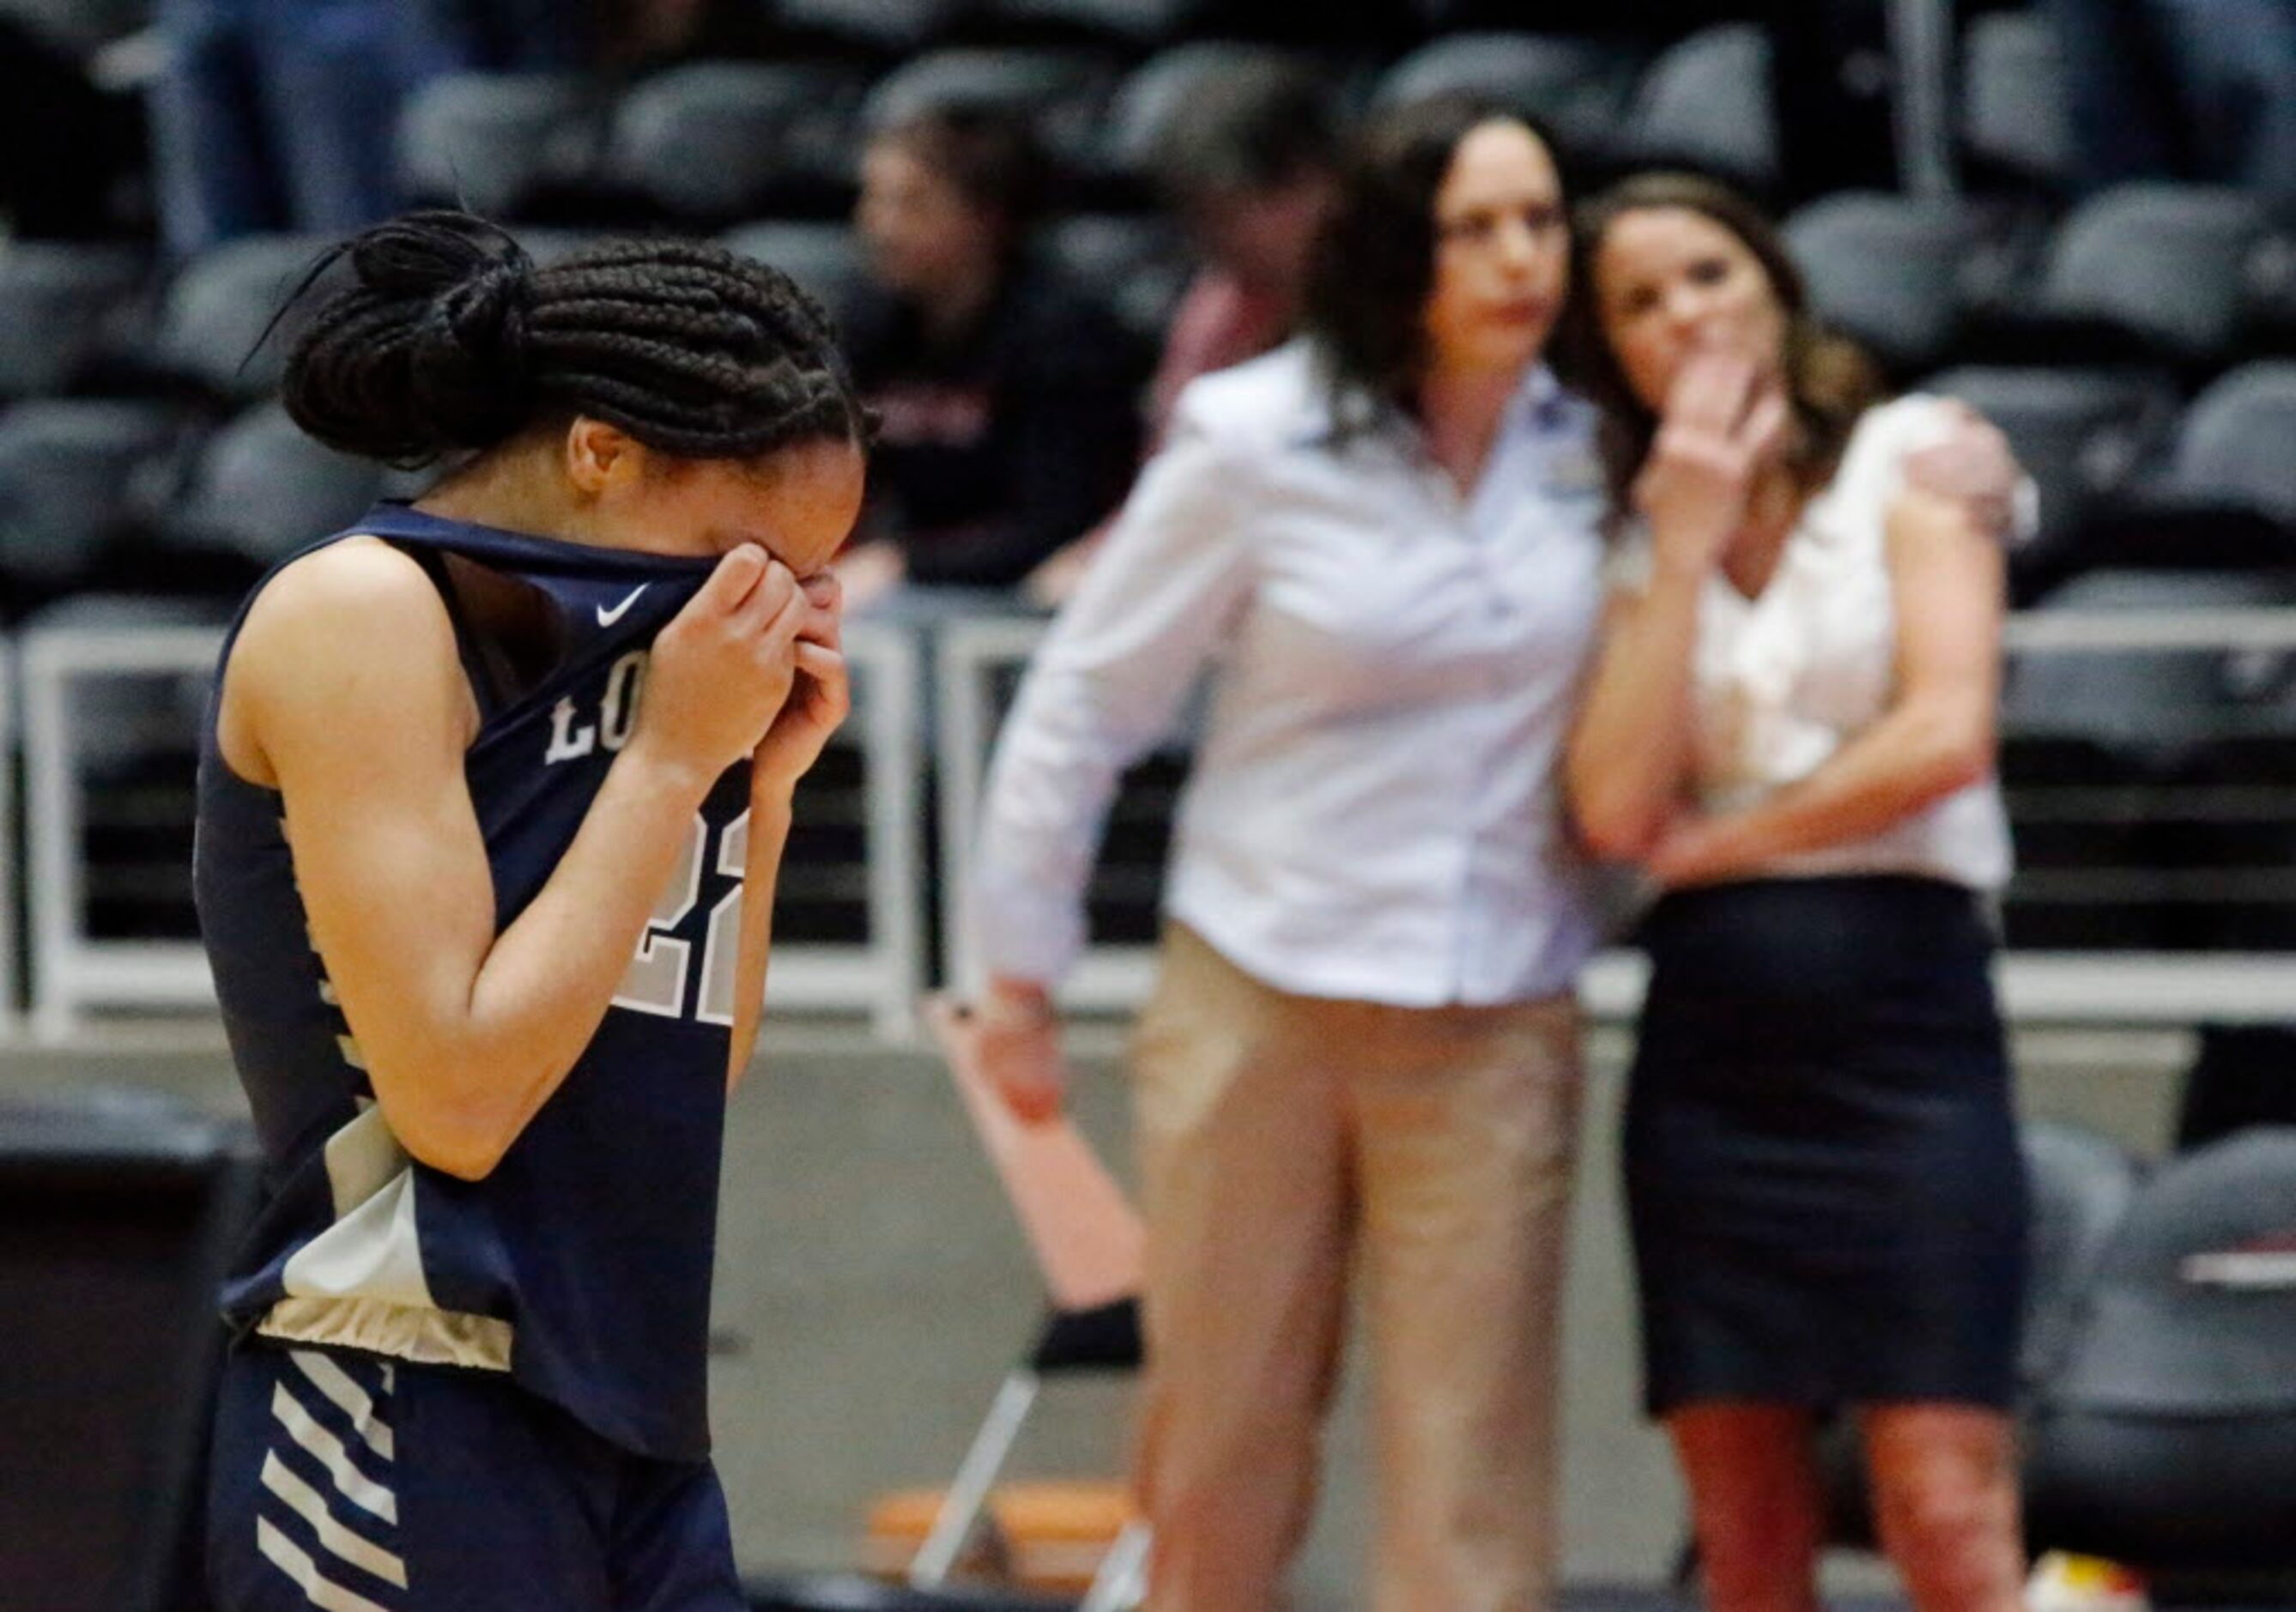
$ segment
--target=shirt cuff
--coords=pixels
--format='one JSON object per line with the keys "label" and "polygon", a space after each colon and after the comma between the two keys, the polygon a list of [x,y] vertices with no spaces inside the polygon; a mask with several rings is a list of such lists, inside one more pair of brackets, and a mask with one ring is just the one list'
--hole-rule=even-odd
{"label": "shirt cuff", "polygon": [[1086,925],[1082,904],[1049,898],[1034,890],[1024,890],[992,876],[976,876],[969,916],[981,967],[986,975],[1027,981],[1052,989],[1068,974],[1085,947]]}

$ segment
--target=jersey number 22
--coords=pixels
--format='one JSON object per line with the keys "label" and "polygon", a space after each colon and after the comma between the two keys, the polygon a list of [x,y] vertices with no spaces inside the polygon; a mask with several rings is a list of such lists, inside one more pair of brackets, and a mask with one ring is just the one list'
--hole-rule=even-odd
{"label": "jersey number 22", "polygon": [[[615,1006],[667,1017],[683,1016],[693,968],[694,942],[668,933],[681,925],[698,903],[709,832],[707,821],[697,812],[684,850],[611,1003]],[[716,870],[737,882],[710,909],[700,961],[701,986],[693,1016],[701,1022],[730,1027],[734,1024],[742,897],[750,814],[745,810],[718,835]]]}

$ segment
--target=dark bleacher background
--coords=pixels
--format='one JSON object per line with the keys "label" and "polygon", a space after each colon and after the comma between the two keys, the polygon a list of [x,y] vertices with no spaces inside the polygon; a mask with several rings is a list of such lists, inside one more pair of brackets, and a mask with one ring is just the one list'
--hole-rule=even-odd
{"label": "dark bleacher background", "polygon": [[[990,98],[1026,108],[1067,168],[1064,204],[1039,246],[1081,267],[1140,331],[1157,333],[1188,271],[1184,245],[1143,182],[1143,152],[1188,78],[1226,53],[1284,50],[1317,60],[1357,107],[1467,84],[1510,96],[1562,136],[1581,183],[1651,161],[1703,166],[1778,207],[1822,308],[1868,344],[1896,382],[1964,397],[2003,425],[2040,486],[2041,536],[2016,558],[2017,602],[2031,609],[2215,608],[2296,600],[2296,234],[2259,194],[2179,184],[2132,185],[2075,202],[2060,56],[2041,13],[2009,5],[1957,12],[1950,116],[1962,193],[1911,195],[1891,187],[1890,62],[1878,0],[1520,4],[1439,0],[764,0],[718,6],[694,57],[594,72],[446,77],[414,95],[399,126],[398,169],[408,202],[461,201],[507,221],[545,259],[607,230],[705,233],[784,265],[836,307],[859,271],[848,215],[857,144],[871,121],[933,97]],[[271,560],[355,515],[378,491],[414,488],[302,440],[271,400],[285,331],[250,355],[257,335],[323,243],[298,236],[239,239],[179,267],[157,260],[131,164],[65,239],[20,238],[0,248],[0,631],[56,621],[215,620]],[[2006,774],[2024,863],[2006,913],[2013,944],[2051,949],[2286,948],[2296,936],[2296,669],[2286,654],[2213,650],[2042,658],[2017,665],[2007,695]],[[84,832],[87,933],[99,939],[188,937],[189,736],[200,690],[156,678],[145,696],[117,690],[83,731],[92,767]],[[792,941],[862,937],[857,761],[836,760],[805,803],[782,921]],[[1104,938],[1145,938],[1177,757],[1154,763],[1128,786],[1095,902]],[[133,32],[143,18],[131,0],[6,0],[0,24],[72,52]],[[114,44],[90,93],[132,122],[137,56]]]}
{"label": "dark bleacher background", "polygon": [[[2001,424],[2040,487],[2040,536],[2015,559],[2017,602],[2028,613],[2224,612],[2296,601],[2296,232],[2257,194],[2152,184],[2076,201],[2059,53],[2039,13],[2008,4],[1956,12],[1949,119],[1961,193],[1910,195],[1895,185],[1881,0],[1769,0],[1757,7],[1619,0],[758,0],[725,5],[692,58],[602,72],[439,79],[405,109],[398,164],[409,202],[459,201],[506,220],[544,258],[611,229],[707,234],[784,266],[836,307],[857,275],[851,167],[868,121],[928,95],[994,96],[1031,108],[1071,177],[1040,248],[1078,265],[1140,332],[1158,332],[1189,267],[1139,171],[1149,137],[1192,74],[1230,51],[1305,52],[1360,106],[1465,82],[1512,96],[1568,141],[1580,183],[1646,161],[1700,165],[1744,185],[1781,211],[1822,308],[1868,344],[1896,382],[1964,397]],[[282,346],[252,344],[323,242],[255,237],[171,266],[152,246],[149,185],[136,153],[143,0],[0,0],[0,149],[15,156],[13,238],[0,243],[0,636],[61,624],[215,623],[267,563],[389,491],[416,488],[305,442],[271,400]],[[1035,1295],[947,1092],[915,1082],[920,1058],[790,1056],[737,1125],[720,1374],[726,1458],[745,1537],[824,1561],[844,1558],[862,1485],[942,1479]],[[2014,947],[2105,952],[2296,950],[2296,658],[2220,647],[2018,658],[2005,695],[2004,766],[2021,865],[2005,916]],[[165,1318],[198,1312],[180,1294],[203,1221],[187,1198],[244,1167],[231,1138],[160,1117],[62,1146],[41,1111],[15,1119],[12,1272],[22,1312],[68,1278],[62,1331],[6,1353],[20,1454],[197,1402],[164,1375],[213,1344],[164,1336]],[[78,834],[85,927],[94,938],[190,940],[191,744],[204,679],[168,673],[91,685],[73,710],[87,785]],[[1573,1299],[1576,1505],[1618,1534],[1670,1540],[1661,1450],[1627,1426],[1625,1282],[1608,1172],[1589,1169]],[[866,933],[863,757],[834,750],[802,795],[776,922],[782,942],[853,942]],[[158,1580],[176,1549],[189,1438],[167,1429],[178,1471],[120,1442],[101,1538],[54,1532],[20,1479],[0,1535]],[[1181,754],[1136,769],[1116,809],[1092,902],[1100,939],[1148,939]],[[2285,1117],[2286,1039],[2208,1040],[2223,1078],[2185,1116],[2219,1124],[2250,1098]],[[121,1073],[193,1081],[213,1106],[232,1087],[213,1049]],[[2044,1100],[2128,1105],[2141,1083],[2082,1070]],[[168,1357],[152,1369],[123,1346],[98,1384],[78,1359],[108,1328]],[[1121,1129],[1113,1085],[1086,1083],[1079,1100],[1112,1148]],[[66,70],[34,95],[10,74],[40,61]],[[25,878],[22,844],[0,841],[0,877]],[[851,1418],[854,1404],[889,1405],[914,1427]],[[1609,1155],[1606,1108],[1593,1115],[1589,1162]],[[130,1604],[86,1574],[86,1605]]]}

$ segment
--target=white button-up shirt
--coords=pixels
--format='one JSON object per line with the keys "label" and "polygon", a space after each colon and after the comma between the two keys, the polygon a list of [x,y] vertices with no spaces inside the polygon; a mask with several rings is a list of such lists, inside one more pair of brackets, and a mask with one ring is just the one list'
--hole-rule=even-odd
{"label": "white button-up shirt", "polygon": [[[1890,511],[1905,485],[1905,460],[1956,428],[1951,407],[1935,397],[1915,393],[1867,409],[1855,425],[1831,483],[1808,502],[1759,596],[1750,601],[1718,570],[1705,578],[1692,675],[1696,711],[1693,778],[1702,808],[1719,813],[1745,809],[1813,773],[1883,715],[1897,696],[1898,617],[1887,534]],[[1897,873],[1936,877],[1992,892],[2007,882],[2012,860],[2009,827],[1997,780],[1988,776],[1870,835],[1784,857],[1749,877]],[[1652,539],[1638,525],[1622,544],[1613,563],[1618,585],[1640,592],[1648,583]]]}
{"label": "white button-up shirt", "polygon": [[1334,440],[1326,384],[1306,343],[1194,382],[1086,579],[1033,660],[991,768],[970,916],[990,972],[1052,983],[1085,943],[1084,892],[1119,774],[1164,736],[1205,669],[1215,672],[1208,721],[1178,811],[1166,909],[1248,974],[1288,992],[1410,1006],[1521,1001],[1566,991],[1599,936],[1587,872],[1564,826],[1558,763],[1600,608],[1602,494],[1591,446],[1591,412],[1538,368],[1512,399],[1474,492],[1465,498],[1400,423]]}

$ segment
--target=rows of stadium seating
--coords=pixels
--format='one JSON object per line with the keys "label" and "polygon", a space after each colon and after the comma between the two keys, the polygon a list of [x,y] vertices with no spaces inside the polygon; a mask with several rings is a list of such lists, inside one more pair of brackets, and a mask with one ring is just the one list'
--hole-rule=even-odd
{"label": "rows of stadium seating", "polygon": [[[2046,539],[2027,557],[2026,596],[2086,563],[2163,562],[2134,547],[2175,544],[2177,563],[2276,563],[2275,520],[2296,514],[2296,465],[2276,449],[2296,410],[2296,235],[2253,194],[2185,185],[2133,185],[2067,206],[2062,89],[2038,17],[2005,12],[1977,16],[1964,32],[1964,135],[1974,189],[1960,199],[1841,193],[1801,206],[1789,228],[1820,306],[1871,348],[1895,379],[1964,396],[2003,424],[2041,484]],[[860,269],[843,209],[859,130],[924,99],[988,97],[1026,108],[1085,182],[1045,240],[1146,333],[1158,328],[1186,268],[1177,232],[1144,202],[1143,157],[1182,86],[1220,54],[1275,47],[1196,40],[1153,52],[1132,66],[1105,47],[968,44],[873,63],[863,56],[688,62],[611,94],[591,77],[447,77],[420,91],[404,113],[400,154],[409,195],[467,202],[521,224],[540,256],[565,250],[601,226],[709,230],[789,267],[835,305]],[[250,354],[276,302],[322,243],[291,236],[230,243],[165,278],[132,249],[19,242],[0,259],[0,611],[16,618],[63,593],[94,586],[228,594],[283,547],[358,508],[377,485],[371,473],[302,443],[266,402],[283,343]],[[1444,34],[1391,59],[1337,63],[1372,103],[1468,83],[1510,95],[1612,163],[1686,160],[1763,186],[1775,169],[1760,28],[1742,21],[1705,28],[1654,53],[1578,36],[1487,32]],[[881,47],[947,32],[950,6],[860,7],[786,0],[783,8],[866,33]],[[1185,7],[1004,0],[1008,12],[1152,37]],[[2160,502],[2238,506],[2262,520],[2161,521]],[[2144,522],[2112,522],[2083,549],[2075,534],[2134,503]]]}
{"label": "rows of stadium seating", "polygon": [[[2234,192],[2144,185],[2110,192],[2073,210],[2045,236],[2014,308],[1970,294],[1968,266],[1984,262],[1970,204],[1877,193],[1833,195],[1795,213],[1789,232],[1821,304],[1908,381],[1964,398],[2004,426],[2040,486],[2044,538],[2022,560],[2028,595],[2087,564],[2270,568],[2286,562],[2287,522],[2296,518],[2296,358],[2246,355],[2296,352],[2295,304],[2256,290],[2292,250],[2257,202]],[[249,355],[279,295],[317,250],[308,239],[266,236],[233,243],[189,266],[157,292],[135,256],[106,249],[20,243],[0,259],[0,596],[13,617],[88,586],[234,592],[260,563],[361,509],[381,483],[374,473],[303,441],[270,401],[282,344]],[[1049,231],[1047,247],[1131,300],[1133,317],[1152,325],[1178,282],[1178,253],[1156,218],[1075,214]],[[849,232],[834,222],[760,222],[729,231],[732,243],[788,265],[834,302],[859,269]],[[565,237],[536,234],[545,252]]]}
{"label": "rows of stadium seating", "polygon": [[[1866,191],[1824,195],[1793,210],[1787,231],[1821,308],[1869,346],[1896,380],[1963,396],[2002,424],[2041,489],[2042,536],[2017,556],[2019,598],[2075,609],[2201,608],[2296,603],[2296,225],[2243,192],[2159,183],[2072,201],[2054,50],[2037,14],[1980,13],[1964,29],[1960,130],[1969,191],[1952,200]],[[1000,0],[978,6],[779,0],[804,46],[791,59],[690,62],[617,89],[593,77],[439,79],[406,109],[400,152],[411,194],[464,200],[507,218],[545,259],[608,226],[704,230],[786,267],[835,305],[861,269],[844,209],[859,131],[922,97],[988,95],[1029,109],[1082,177],[1044,239],[1145,333],[1158,328],[1187,268],[1177,231],[1147,203],[1141,157],[1187,78],[1224,53],[1275,48],[1189,36],[1198,8],[1152,0]],[[277,555],[406,482],[303,440],[272,399],[284,343],[257,338],[324,243],[299,236],[234,241],[169,274],[131,248],[16,242],[0,255],[0,626],[26,625],[120,590],[209,615]],[[2296,945],[2296,914],[2275,871],[2296,865],[2296,679],[2285,652],[2197,651],[2040,658],[2008,686],[2006,769],[2024,867],[2009,915],[2017,944],[2156,948]],[[1759,27],[1735,21],[1646,49],[1586,37],[1467,29],[1332,58],[1359,103],[1472,82],[1529,105],[1608,163],[1688,160],[1765,189],[1776,168]],[[122,748],[119,775],[86,824],[95,928],[118,934],[181,933],[181,761]],[[1146,925],[1173,767],[1129,810],[1146,836],[1105,903],[1119,933]],[[846,789],[821,831],[849,835],[857,810]],[[817,927],[830,936],[855,922],[829,901]],[[1429,24],[1490,20],[1429,4]]]}

